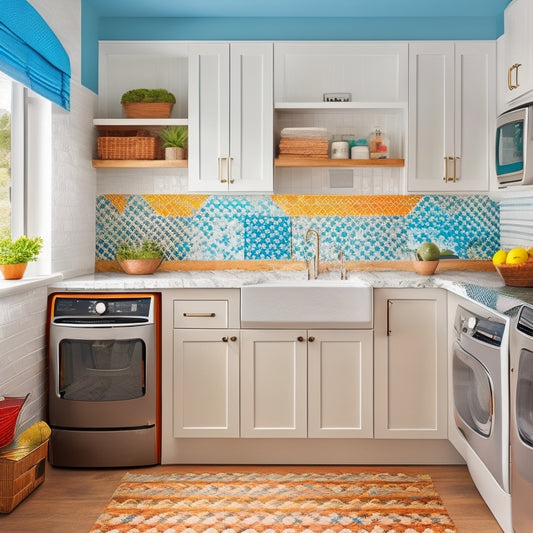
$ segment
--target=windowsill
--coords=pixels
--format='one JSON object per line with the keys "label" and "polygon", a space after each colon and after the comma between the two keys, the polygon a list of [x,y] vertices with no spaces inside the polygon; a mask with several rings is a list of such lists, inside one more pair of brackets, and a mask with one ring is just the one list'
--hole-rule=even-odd
{"label": "windowsill", "polygon": [[39,287],[51,285],[50,284],[63,279],[63,274],[59,273],[44,276],[26,277],[20,280],[0,280],[0,299],[18,294],[22,294]]}

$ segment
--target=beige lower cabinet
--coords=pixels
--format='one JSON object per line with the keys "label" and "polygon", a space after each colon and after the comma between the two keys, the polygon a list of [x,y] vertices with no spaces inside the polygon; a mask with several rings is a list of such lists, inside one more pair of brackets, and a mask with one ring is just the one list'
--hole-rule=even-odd
{"label": "beige lower cabinet", "polygon": [[171,457],[177,453],[174,448],[178,438],[224,437],[228,438],[239,437],[239,359],[240,293],[238,289],[190,289],[167,290],[162,299],[162,371],[161,375],[162,391],[162,445],[163,455]]}
{"label": "beige lower cabinet", "polygon": [[372,332],[355,330],[241,330],[241,437],[302,437],[323,437],[327,438],[372,437]]}
{"label": "beige lower cabinet", "polygon": [[443,439],[447,438],[447,324],[446,291],[438,289],[374,289],[374,438]]}
{"label": "beige lower cabinet", "polygon": [[192,330],[183,329],[174,331],[174,362],[173,366],[174,402],[173,419],[174,437],[239,437],[239,330],[218,329]]}

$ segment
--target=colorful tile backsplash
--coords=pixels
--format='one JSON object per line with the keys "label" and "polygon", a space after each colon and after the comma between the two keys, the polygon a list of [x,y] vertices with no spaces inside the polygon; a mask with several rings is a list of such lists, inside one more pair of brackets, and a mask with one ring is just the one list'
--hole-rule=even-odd
{"label": "colorful tile backsplash", "polygon": [[114,260],[117,246],[122,241],[137,243],[144,238],[156,239],[165,247],[165,260],[203,260],[308,259],[312,250],[305,242],[305,234],[309,228],[317,229],[321,236],[321,257],[326,260],[335,260],[341,248],[347,260],[400,260],[412,258],[412,251],[423,241],[432,240],[442,249],[449,249],[462,259],[489,259],[500,246],[498,203],[483,195],[461,196],[436,195],[384,196],[298,195],[251,196],[187,195],[105,195],[97,197],[96,230],[96,260]]}

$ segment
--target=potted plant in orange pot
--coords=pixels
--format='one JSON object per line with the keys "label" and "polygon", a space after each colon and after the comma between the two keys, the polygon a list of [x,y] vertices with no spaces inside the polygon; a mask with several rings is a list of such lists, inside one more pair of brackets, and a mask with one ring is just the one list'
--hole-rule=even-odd
{"label": "potted plant in orange pot", "polygon": [[162,248],[155,240],[145,240],[138,246],[125,242],[120,244],[116,252],[116,258],[124,272],[128,274],[151,274],[155,272],[162,262],[164,253]]}
{"label": "potted plant in orange pot", "polygon": [[24,235],[14,240],[7,238],[0,240],[0,269],[5,279],[12,280],[22,278],[26,269],[28,261],[36,261],[43,244],[43,239],[39,237],[30,238]]}
{"label": "potted plant in orange pot", "polygon": [[128,91],[122,95],[121,101],[127,118],[166,118],[170,117],[173,105],[177,102],[175,96],[166,89],[148,89],[140,88]]}

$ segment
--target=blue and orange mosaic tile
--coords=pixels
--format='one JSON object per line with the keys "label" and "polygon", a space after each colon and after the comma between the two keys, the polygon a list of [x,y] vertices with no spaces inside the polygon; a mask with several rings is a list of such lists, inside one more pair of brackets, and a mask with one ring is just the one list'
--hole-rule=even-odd
{"label": "blue and orange mosaic tile", "polygon": [[451,250],[461,259],[489,259],[499,247],[499,205],[485,195],[458,196],[439,195],[381,196],[299,195],[250,196],[185,195],[106,195],[97,197],[96,228],[96,260],[114,260],[117,247],[123,240],[135,244],[145,239],[155,239],[164,247],[166,260],[204,260],[307,259],[311,253],[304,237],[310,228],[318,230],[321,236],[321,255],[326,260],[334,260],[342,248],[347,260],[394,260],[411,259],[414,251],[422,241],[431,240],[441,248]]}

